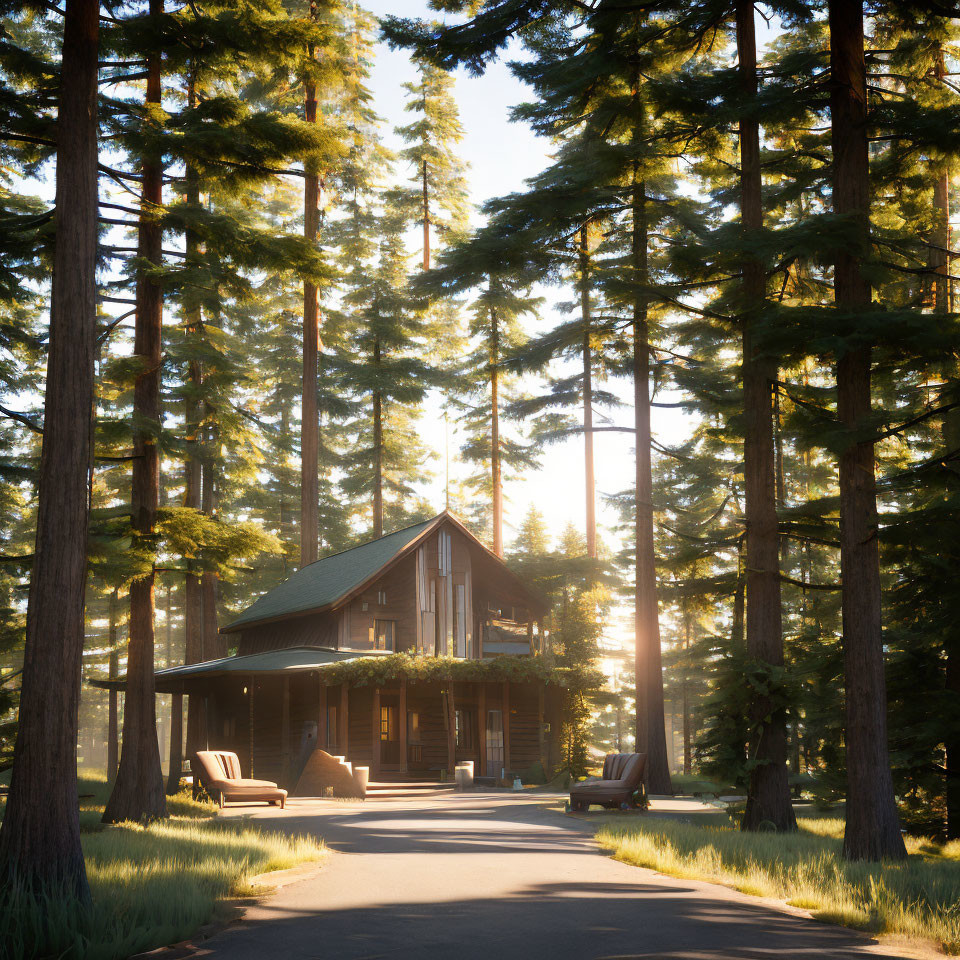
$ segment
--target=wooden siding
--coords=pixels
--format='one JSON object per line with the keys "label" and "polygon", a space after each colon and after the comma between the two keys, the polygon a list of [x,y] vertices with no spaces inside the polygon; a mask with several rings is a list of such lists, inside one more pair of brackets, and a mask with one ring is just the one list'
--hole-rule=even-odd
{"label": "wooden siding", "polygon": [[244,629],[240,635],[237,652],[240,656],[299,646],[314,646],[336,648],[337,641],[338,615],[333,613],[327,612],[284,620]]}
{"label": "wooden siding", "polygon": [[514,771],[525,772],[540,760],[540,746],[537,687],[533,684],[510,684],[510,720],[511,766]]}
{"label": "wooden siding", "polygon": [[348,758],[355,766],[373,766],[372,738],[374,734],[372,718],[373,696],[373,689],[369,687],[356,687],[349,691],[349,723]]}
{"label": "wooden siding", "polygon": [[[417,636],[416,585],[415,578],[415,555],[405,558],[341,610],[341,621],[339,629],[340,649],[368,650],[372,648],[370,637],[377,619],[395,621],[395,652],[412,651],[416,648]],[[387,597],[385,605],[378,602],[382,593]]]}

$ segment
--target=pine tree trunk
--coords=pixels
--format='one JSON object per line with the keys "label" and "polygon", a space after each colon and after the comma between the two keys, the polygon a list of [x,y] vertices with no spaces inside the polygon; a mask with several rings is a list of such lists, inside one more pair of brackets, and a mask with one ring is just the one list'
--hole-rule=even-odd
{"label": "pine tree trunk", "polygon": [[[933,188],[934,228],[932,239],[933,247],[930,252],[930,265],[935,274],[933,303],[935,311],[940,314],[951,312],[952,297],[951,284],[949,278],[950,266],[948,253],[951,241],[949,199],[950,170],[947,160],[940,160],[935,163]],[[939,44],[934,69],[935,78],[939,84],[943,84],[947,75],[943,48]]]}
{"label": "pine tree trunk", "polygon": [[[203,639],[203,617],[201,576],[195,559],[188,559],[184,588],[184,664],[200,662],[205,659]],[[194,423],[188,436],[189,451],[185,471],[185,484],[184,505],[199,512],[202,507],[201,491],[202,485],[201,461],[199,450],[199,409],[195,409]],[[205,704],[202,696],[191,693],[188,697],[187,717],[186,756],[190,761],[192,770],[197,769],[196,752],[205,748],[204,726],[205,722]],[[194,362],[190,366],[190,378],[196,389],[200,390],[200,365]],[[171,783],[175,771],[170,770]]]}
{"label": "pine tree trunk", "polygon": [[[122,749],[117,778],[102,818],[107,823],[150,820],[165,815],[166,810],[157,733],[154,674],[154,654],[155,572],[130,583],[130,617]],[[159,500],[159,459],[155,433],[160,427],[160,377],[163,297],[160,285],[141,268],[136,281],[136,318],[134,351],[144,365],[134,385],[134,458],[132,467],[131,506],[133,529],[143,544],[149,544],[153,538]],[[142,165],[142,195],[137,256],[146,264],[162,264],[162,230],[157,219],[162,203],[163,162],[159,156],[146,155]],[[146,104],[161,104],[161,59],[156,51],[148,57]],[[150,14],[157,17],[163,13],[163,0],[150,0]]]}
{"label": "pine tree trunk", "polygon": [[[200,512],[202,508],[202,473],[200,446],[200,433],[203,414],[201,362],[197,359],[198,340],[203,328],[202,305],[195,293],[188,284],[183,293],[185,327],[193,340],[188,368],[190,394],[186,404],[186,457],[184,467],[184,507]],[[184,591],[184,664],[196,663],[204,659],[202,636],[202,598],[200,578],[195,558],[187,558]],[[201,696],[188,695],[186,753],[193,770],[197,769],[196,752],[204,747],[201,737],[204,720],[204,704]],[[196,211],[200,205],[199,177],[189,164],[186,171],[186,198],[188,206]],[[188,227],[185,232],[186,263],[199,265],[201,260],[200,244],[195,230]],[[166,793],[177,792],[182,774],[182,756],[175,770],[172,751]],[[188,107],[193,110],[197,104],[196,81],[196,64],[188,79]],[[178,696],[182,706],[182,695],[174,695],[174,715]]]}
{"label": "pine tree trunk", "polygon": [[[303,336],[303,369],[301,447],[301,546],[300,557],[301,567],[318,559],[319,526],[319,457],[318,390],[319,326],[317,295],[317,286],[308,280],[304,280]],[[308,163],[304,183],[304,237],[311,242],[316,242],[319,228],[319,176],[314,166]],[[307,83],[305,93],[305,121],[314,125],[317,121],[317,103],[315,85]]]}
{"label": "pine tree trunk", "polygon": [[591,313],[589,247],[589,231],[586,225],[581,228],[579,257],[580,269],[580,291],[583,332],[582,358],[583,362],[583,411],[585,490],[585,519],[587,555],[593,559],[597,558],[597,534],[596,530],[594,445],[591,334],[592,322]]}
{"label": "pine tree trunk", "polygon": [[[950,179],[949,167],[945,160],[935,166],[933,190],[934,226],[933,243],[936,247],[931,252],[931,266],[937,275],[935,280],[934,309],[937,314],[948,314],[953,308],[952,284],[950,280],[950,258],[947,252],[951,244],[949,187]],[[946,830],[948,839],[960,839],[960,731],[956,731],[956,724],[945,724],[946,808]],[[955,705],[960,703],[960,652],[952,648],[948,639],[945,652],[945,689],[952,693]],[[944,415],[943,430],[946,451],[952,450],[960,433],[960,412],[953,408]],[[947,76],[942,47],[938,52],[935,68],[936,79],[942,84]],[[948,371],[948,377],[955,374],[955,369]]]}
{"label": "pine tree trunk", "polygon": [[[376,539],[383,536],[384,519],[383,496],[383,443],[382,394],[378,387],[373,393],[373,455],[374,459],[373,508],[373,534]],[[379,338],[375,338],[374,342],[373,355],[374,364],[379,376],[381,360],[381,350]]]}
{"label": "pine tree trunk", "polygon": [[[883,656],[874,445],[870,440],[853,439],[866,430],[871,411],[871,347],[855,345],[837,357],[837,414],[849,437],[839,461],[842,608],[846,706],[845,742],[848,782],[844,852],[848,860],[900,859],[906,855],[895,805],[887,742],[887,707]],[[859,231],[858,243],[837,251],[835,266],[835,303],[840,312],[864,311],[870,307],[871,291],[862,269],[862,259],[869,251],[869,178],[866,87],[862,0],[831,0],[829,11],[831,65],[831,122],[833,145],[833,194],[835,213],[851,217]]]}
{"label": "pine tree trunk", "polygon": [[94,0],[66,0],[59,100],[54,254],[43,439],[39,476],[37,527],[28,608],[18,727],[10,789],[0,833],[0,891],[15,879],[33,890],[90,900],[80,842],[77,796],[76,753],[84,626],[84,591],[87,571],[88,473],[91,456],[89,422],[93,403],[96,329],[97,167],[97,64],[99,3]]}
{"label": "pine tree trunk", "polygon": [[430,269],[431,258],[430,243],[430,220],[428,174],[428,168],[425,159],[422,165],[422,206],[423,228],[423,268],[425,271]]}
{"label": "pine tree trunk", "polygon": [[634,281],[638,286],[633,305],[633,376],[635,419],[635,613],[636,735],[637,750],[646,754],[646,784],[648,792],[661,795],[673,793],[666,742],[661,644],[657,590],[653,508],[651,407],[650,402],[650,352],[646,292],[642,289],[648,280],[647,252],[648,235],[645,187],[635,169],[633,180],[631,256]]}
{"label": "pine tree trunk", "polygon": [[[284,548],[281,558],[281,568],[284,579],[287,573],[287,554],[286,545],[290,538],[289,533],[290,522],[285,493],[285,486],[281,475],[278,485],[278,526],[280,538]],[[285,399],[281,404],[280,423],[281,437],[289,436],[290,413]]]}
{"label": "pine tree trunk", "polygon": [[[118,702],[119,694],[116,689],[110,688],[108,696],[107,767],[106,771],[108,783],[116,777],[119,754],[118,729]],[[109,645],[108,676],[112,681],[119,677],[119,659],[117,621],[118,591],[116,587],[111,593],[109,601],[108,624],[108,641]]]}
{"label": "pine tree trunk", "polygon": [[[170,725],[169,729],[168,774],[166,790],[167,795],[173,795],[178,792],[182,775],[183,743],[183,698],[181,694],[171,694]],[[173,665],[171,608],[171,590],[168,584],[167,589],[166,618],[166,651],[165,666],[169,667]]]}
{"label": "pine tree trunk", "polygon": [[683,651],[684,663],[681,680],[682,710],[683,767],[683,774],[690,774],[692,770],[692,729],[688,690],[688,677],[686,665],[691,639],[690,617],[685,603],[683,609],[684,633]]}
{"label": "pine tree trunk", "polygon": [[[202,640],[205,659],[218,659],[227,656],[226,638],[220,634],[218,623],[219,575],[215,569],[205,569],[201,577],[202,609]],[[212,451],[208,451],[203,462],[203,484],[202,505],[204,514],[211,519],[216,518],[219,506],[217,484],[217,470]],[[213,451],[218,446],[214,440],[210,445]],[[215,438],[218,429],[214,426],[211,432]]]}
{"label": "pine tree trunk", "polygon": [[[779,532],[776,505],[776,448],[774,443],[772,389],[777,377],[776,360],[754,350],[754,330],[767,293],[763,262],[748,256],[743,262],[742,351],[746,549],[746,637],[748,657],[774,669],[784,667],[779,557]],[[753,830],[770,823],[779,831],[798,829],[790,797],[786,758],[786,709],[774,707],[769,697],[753,694],[750,753],[753,762],[742,829]],[[741,225],[745,240],[763,228],[759,125],[751,110],[758,91],[753,0],[737,0],[736,18],[740,84],[746,110],[739,123],[740,153]]]}
{"label": "pine tree trunk", "polygon": [[497,311],[491,308],[490,315],[491,324],[490,351],[491,415],[491,469],[493,512],[493,548],[496,555],[500,557],[504,556],[503,539],[503,505],[502,472],[499,415],[499,329]]}
{"label": "pine tree trunk", "polygon": [[[955,722],[945,738],[946,754],[946,797],[947,819],[946,824],[947,838],[951,840],[960,839],[960,736]],[[946,662],[946,690],[953,695],[953,704],[960,704],[960,651],[947,649]]]}
{"label": "pine tree trunk", "polygon": [[384,532],[383,509],[383,435],[382,412],[382,396],[378,389],[373,395],[374,441],[374,479],[373,502],[373,536],[380,539]]}

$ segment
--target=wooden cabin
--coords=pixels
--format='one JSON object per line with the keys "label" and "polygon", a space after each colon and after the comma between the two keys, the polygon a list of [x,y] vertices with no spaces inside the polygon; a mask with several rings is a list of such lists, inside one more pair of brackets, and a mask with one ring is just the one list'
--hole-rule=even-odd
{"label": "wooden cabin", "polygon": [[539,763],[547,774],[558,762],[561,692],[540,660],[545,602],[449,512],[308,565],[257,600],[222,631],[236,646],[235,656],[157,671],[156,690],[201,698],[206,719],[200,741],[210,748],[236,751],[245,775],[292,786],[316,746],[370,768],[371,780],[450,777],[457,761],[474,760],[476,776],[498,780],[535,769]]}

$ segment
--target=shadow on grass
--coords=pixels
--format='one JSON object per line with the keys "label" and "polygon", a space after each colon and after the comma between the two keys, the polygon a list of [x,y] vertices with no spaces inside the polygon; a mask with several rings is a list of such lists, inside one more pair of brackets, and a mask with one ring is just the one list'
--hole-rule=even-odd
{"label": "shadow on grass", "polygon": [[794,834],[746,833],[722,824],[686,823],[652,817],[627,823],[610,817],[597,824],[597,840],[619,860],[673,876],[724,884],[748,894],[778,899],[813,913],[817,918],[873,932],[931,940],[948,953],[960,953],[960,861],[925,838],[908,838],[909,857],[905,862],[849,863],[842,856],[843,820],[826,817],[801,818],[801,830]]}
{"label": "shadow on grass", "polygon": [[21,890],[5,890],[0,917],[0,959],[5,960],[57,957],[63,960],[120,960],[130,955],[184,939],[215,916],[224,898],[249,893],[247,877],[322,857],[323,847],[315,840],[259,830],[252,825],[209,818],[216,809],[212,804],[197,804],[185,795],[169,806],[189,814],[145,825],[126,823],[107,827],[100,823],[107,784],[84,779],[79,792],[94,795],[81,800],[82,841],[92,899],[91,909],[82,911],[69,896],[32,897]]}

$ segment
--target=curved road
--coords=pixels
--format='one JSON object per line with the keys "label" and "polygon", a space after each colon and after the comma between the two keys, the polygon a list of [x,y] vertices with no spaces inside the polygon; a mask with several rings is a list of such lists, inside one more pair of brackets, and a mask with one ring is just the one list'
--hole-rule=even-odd
{"label": "curved road", "polygon": [[746,960],[808,958],[822,960],[903,959],[903,954],[889,953],[861,934],[781,912],[721,886],[675,879],[614,861],[595,847],[590,824],[543,808],[544,797],[467,793],[370,800],[365,803],[293,800],[285,811],[253,805],[228,807],[224,816],[249,818],[289,832],[320,834],[334,851],[318,875],[286,886],[248,912],[245,920],[205,942],[198,955],[233,960],[514,960]]}

